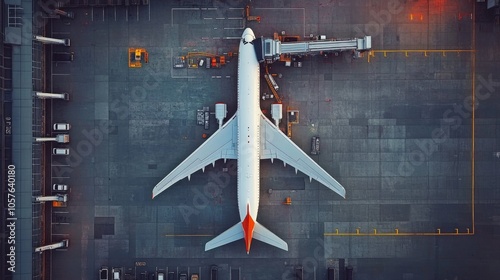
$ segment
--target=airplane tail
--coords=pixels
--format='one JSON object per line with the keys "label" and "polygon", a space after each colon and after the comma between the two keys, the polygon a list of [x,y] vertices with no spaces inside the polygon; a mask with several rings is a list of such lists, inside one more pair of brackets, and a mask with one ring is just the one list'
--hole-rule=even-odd
{"label": "airplane tail", "polygon": [[260,224],[256,222],[253,237],[258,240],[286,251],[288,251],[288,244],[276,235]]}
{"label": "airplane tail", "polygon": [[[233,226],[208,242],[206,243],[205,250],[206,251],[216,248],[235,241],[244,238],[244,230],[241,222],[239,222]],[[286,242],[257,222],[256,221],[253,233],[253,238],[286,251],[288,251],[288,246]]]}

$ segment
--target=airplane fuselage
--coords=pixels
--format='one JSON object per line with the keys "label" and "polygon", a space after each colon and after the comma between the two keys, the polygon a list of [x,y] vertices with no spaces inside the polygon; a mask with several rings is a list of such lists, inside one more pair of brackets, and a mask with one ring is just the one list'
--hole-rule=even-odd
{"label": "airplane fuselage", "polygon": [[[239,114],[238,123],[238,146],[237,150],[238,154],[237,177],[238,207],[241,220],[243,221],[247,215],[247,209],[253,220],[257,219],[258,209],[259,205],[260,167],[260,101],[259,97],[260,81],[260,70],[253,44],[244,40],[240,40],[238,63],[238,110]],[[250,29],[251,34],[242,35],[255,40],[254,35]]]}
{"label": "airplane fuselage", "polygon": [[237,159],[237,196],[240,221],[205,244],[205,252],[237,240],[244,239],[247,254],[249,253],[252,241],[256,239],[288,252],[288,244],[274,233],[267,229],[257,221],[259,205],[260,179],[260,159],[279,159],[295,167],[315,179],[344,197],[345,193],[344,188],[296,145],[262,114],[260,107],[260,70],[254,46],[255,35],[250,28],[246,28],[240,40],[238,62],[238,82],[237,89],[238,97],[237,112],[208,139],[155,186],[152,193],[153,198],[169,187],[185,177],[189,179],[192,174],[210,164],[215,165],[215,161],[221,159]]}

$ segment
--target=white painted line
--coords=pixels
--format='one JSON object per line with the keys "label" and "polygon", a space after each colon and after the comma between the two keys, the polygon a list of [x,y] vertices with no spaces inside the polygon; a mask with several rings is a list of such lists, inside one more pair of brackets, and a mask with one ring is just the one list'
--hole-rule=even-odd
{"label": "white painted line", "polygon": [[214,18],[202,18],[205,20],[212,20]]}
{"label": "white painted line", "polygon": [[239,27],[224,27],[225,30],[230,29],[243,29],[245,28]]}
{"label": "white painted line", "polygon": [[218,20],[224,20],[226,18],[215,18]]}
{"label": "white painted line", "polygon": [[238,40],[242,38],[240,37],[223,37],[223,39],[227,39],[231,40],[236,39]]}
{"label": "white painted line", "polygon": [[213,37],[212,39],[216,40],[220,39],[220,37]]}
{"label": "white painted line", "polygon": [[243,20],[243,17],[232,17],[230,18],[226,18],[229,20]]}
{"label": "white painted line", "polygon": [[303,37],[305,37],[305,8],[255,8],[255,10],[302,10],[303,14]]}
{"label": "white painted line", "polygon": [[[171,26],[173,26],[174,18],[174,10],[201,10],[201,8],[172,8],[171,11]],[[210,8],[206,8],[209,10],[212,8]],[[215,8],[213,8],[213,9],[217,9]]]}
{"label": "white painted line", "polygon": [[228,8],[231,10],[242,10],[245,8]]}

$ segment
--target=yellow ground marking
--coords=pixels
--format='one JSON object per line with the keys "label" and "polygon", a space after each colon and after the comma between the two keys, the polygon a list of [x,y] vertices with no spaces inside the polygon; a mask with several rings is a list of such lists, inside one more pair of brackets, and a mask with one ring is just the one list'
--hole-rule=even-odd
{"label": "yellow ground marking", "polygon": [[405,55],[405,57],[411,56],[409,55],[414,53],[421,54],[425,57],[427,57],[431,53],[440,53],[445,57],[447,53],[454,53],[458,54],[463,53],[475,53],[475,49],[417,49],[399,50],[391,49],[389,50],[370,50],[368,53],[367,58],[367,62],[370,63],[372,58],[376,57],[377,52],[378,53],[382,53],[384,57],[387,57],[387,55],[393,53],[397,54],[400,53]]}
{"label": "yellow ground marking", "polygon": [[[472,83],[471,88],[472,112],[471,116],[472,120],[471,127],[471,228],[466,228],[466,232],[461,232],[456,227],[454,232],[442,232],[439,228],[434,232],[399,232],[399,228],[392,232],[378,232],[377,229],[372,229],[372,232],[361,232],[358,227],[355,232],[341,232],[337,228],[334,233],[326,232],[325,231],[324,236],[471,236],[475,234],[475,97],[476,55],[476,32],[475,19],[474,17],[472,20],[472,49],[444,49],[414,50],[370,50],[367,56],[367,61],[370,62],[370,58],[375,56],[376,53],[382,53],[385,58],[390,53],[404,53],[406,58],[412,53],[420,53],[427,58],[429,53],[441,53],[444,57],[448,53],[454,53],[458,54],[463,53],[471,53],[471,69]],[[475,4],[473,4],[473,10],[472,15],[475,17]]]}

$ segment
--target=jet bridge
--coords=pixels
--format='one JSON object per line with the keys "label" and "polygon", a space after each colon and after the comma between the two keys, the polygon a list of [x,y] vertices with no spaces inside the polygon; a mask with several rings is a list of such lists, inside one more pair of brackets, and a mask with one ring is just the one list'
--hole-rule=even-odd
{"label": "jet bridge", "polygon": [[371,36],[365,36],[364,38],[342,39],[321,40],[288,42],[282,42],[278,40],[260,38],[255,41],[254,47],[255,47],[258,59],[261,63],[264,59],[267,63],[271,63],[280,59],[280,55],[297,55],[316,54],[322,52],[338,52],[352,50],[352,51],[361,52],[366,51],[371,49]]}
{"label": "jet bridge", "polygon": [[68,248],[69,244],[69,239],[65,239],[59,242],[43,246],[35,248],[35,252],[39,252],[40,254],[44,251],[49,250],[53,250],[61,248]]}

